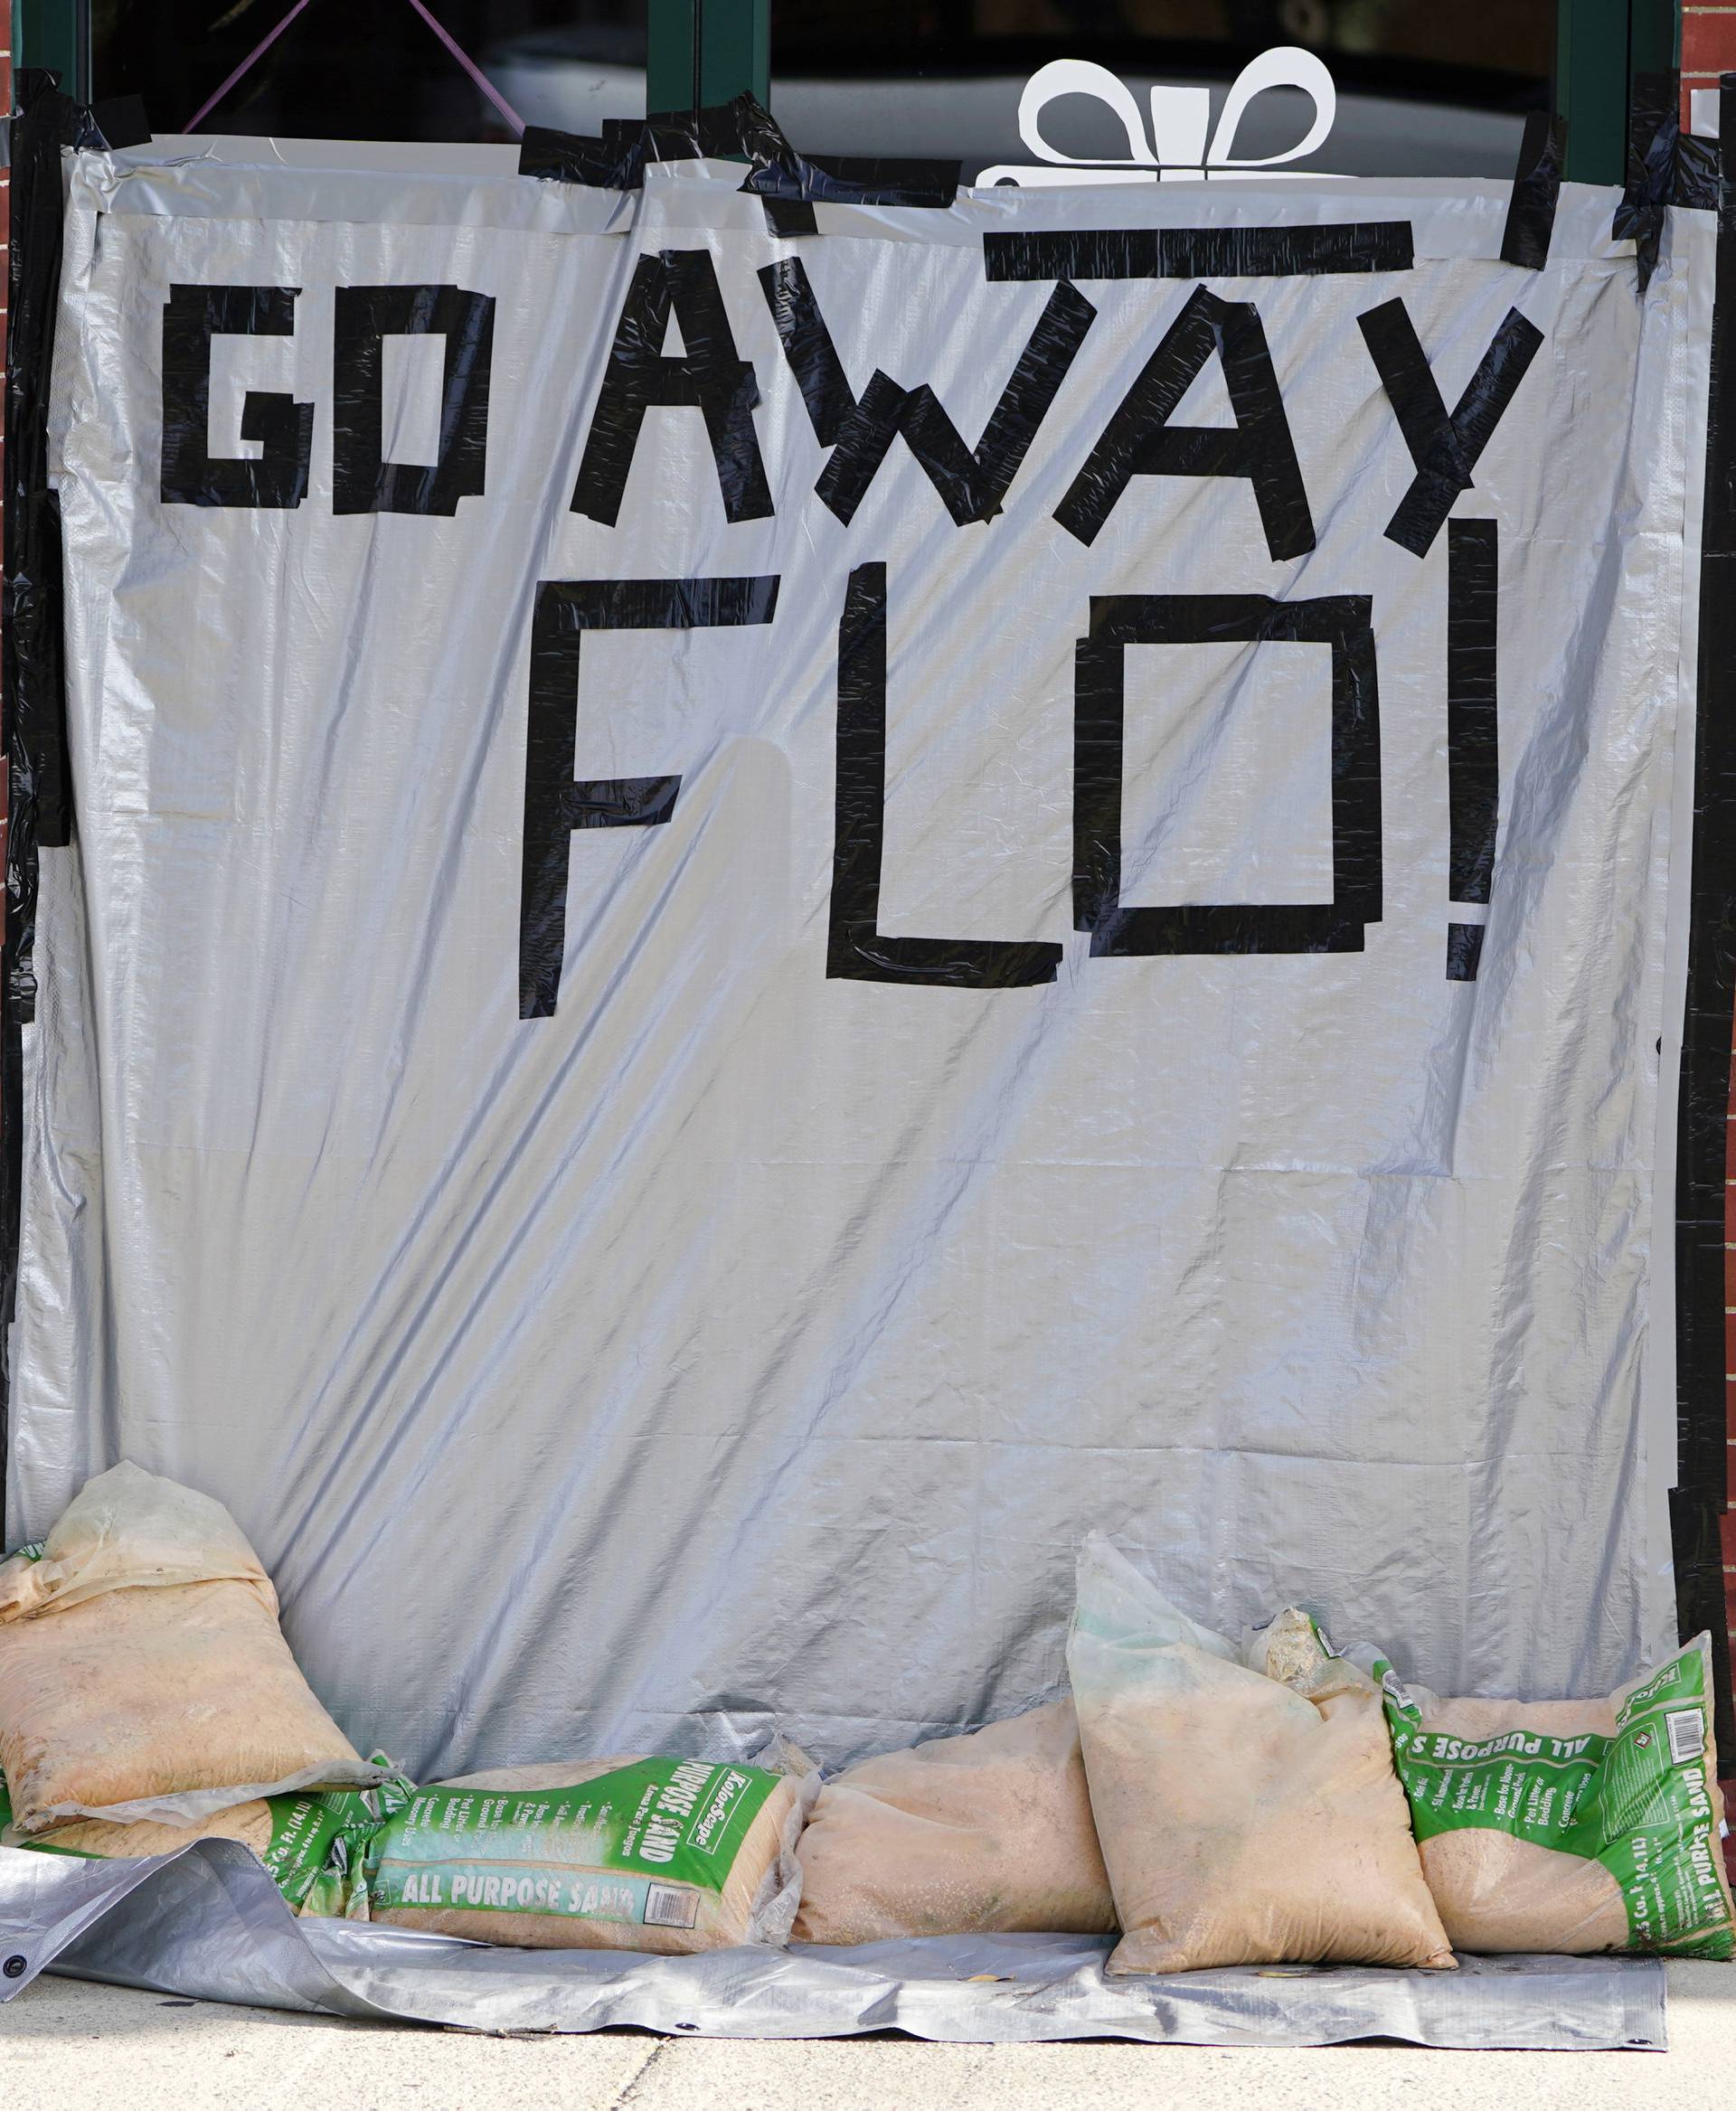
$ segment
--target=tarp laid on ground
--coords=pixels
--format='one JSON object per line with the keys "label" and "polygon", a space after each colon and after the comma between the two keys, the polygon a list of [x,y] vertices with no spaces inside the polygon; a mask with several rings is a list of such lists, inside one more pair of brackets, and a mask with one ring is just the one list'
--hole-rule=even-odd
{"label": "tarp laid on ground", "polygon": [[1648,284],[1616,191],[1304,180],[775,205],[723,162],[646,166],[637,190],[521,172],[511,155],[156,145],[72,161],[52,420],[66,564],[66,826],[40,828],[33,1021],[23,1027],[22,1229],[13,1360],[9,1538],[42,1531],[87,1475],[122,1455],[219,1495],[260,1549],[301,1665],[361,1749],[380,1742],[420,1776],[566,1753],[694,1748],[721,1716],[777,1720],[829,1763],[1004,1713],[1054,1686],[1080,1535],[1098,1524],[1152,1549],[1176,1598],[1231,1633],[1301,1596],[1441,1692],[1602,1692],[1675,1641],[1667,1494],[1675,1475],[1672,1243],[1712,237],[1709,213],[1654,213]]}
{"label": "tarp laid on ground", "polygon": [[1101,1967],[1113,1938],[1057,1936],[929,1937],[841,1948],[731,1949],[684,1958],[499,1948],[384,1927],[292,1917],[260,1865],[235,1842],[203,1842],[170,1859],[101,1864],[0,1848],[0,2002],[46,1969],[166,1993],[352,2018],[440,2022],[484,2030],[585,2031],[618,2026],[738,2038],[842,2036],[884,2030],[954,2042],[1033,2042],[1086,2038],[1212,2044],[1317,2045],[1379,2035],[1430,2045],[1573,2050],[1665,2049],[1665,1965],[1655,1958],[1524,1957],[1466,1959],[1456,1973],[1302,1966],[1222,1969],[1146,1979],[1106,1979]]}

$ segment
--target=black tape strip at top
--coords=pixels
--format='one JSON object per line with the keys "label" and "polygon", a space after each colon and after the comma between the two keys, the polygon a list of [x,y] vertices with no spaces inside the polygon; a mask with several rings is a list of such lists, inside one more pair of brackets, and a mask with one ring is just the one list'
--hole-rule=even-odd
{"label": "black tape strip at top", "polygon": [[956,197],[961,165],[958,162],[805,156],[795,150],[769,112],[752,95],[741,94],[727,104],[691,111],[654,113],[640,125],[617,119],[605,125],[600,137],[576,135],[538,127],[528,127],[521,143],[520,174],[623,191],[641,186],[646,163],[681,159],[742,157],[751,165],[742,188],[766,201],[775,231],[814,232],[812,215],[793,210],[816,202],[913,207],[948,207]]}
{"label": "black tape strip at top", "polygon": [[991,282],[1059,279],[1202,278],[1371,273],[1410,270],[1415,262],[1412,230],[1408,221],[1260,227],[1145,229],[1032,233],[990,232],[984,235],[985,278]]}
{"label": "black tape strip at top", "polygon": [[149,144],[152,137],[142,98],[135,95],[107,99],[91,105],[90,115],[91,123],[101,137],[101,144],[114,151]]}
{"label": "black tape strip at top", "polygon": [[527,126],[520,142],[519,174],[607,189],[626,190],[636,186],[639,171],[603,139],[537,126]]}
{"label": "black tape strip at top", "polygon": [[1567,126],[1564,118],[1536,110],[1527,115],[1499,253],[1505,262],[1536,271],[1546,265],[1564,163]]}
{"label": "black tape strip at top", "polygon": [[945,209],[955,202],[961,171],[961,163],[909,159],[795,155],[794,165],[776,165],[755,170],[744,187],[761,196],[788,202],[828,203]]}
{"label": "black tape strip at top", "polygon": [[622,191],[641,187],[646,165],[653,162],[745,155],[751,159],[767,152],[789,151],[780,131],[763,110],[764,125],[740,106],[752,101],[740,97],[736,103],[690,111],[654,113],[642,121],[609,120],[599,137],[573,134],[541,127],[528,127],[521,140],[519,174]]}

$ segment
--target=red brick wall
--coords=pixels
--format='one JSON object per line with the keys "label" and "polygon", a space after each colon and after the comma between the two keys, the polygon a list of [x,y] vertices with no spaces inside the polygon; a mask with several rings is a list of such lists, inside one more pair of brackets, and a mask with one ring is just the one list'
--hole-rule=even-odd
{"label": "red brick wall", "polygon": [[1689,96],[1692,90],[1716,89],[1721,71],[1736,69],[1736,6],[1731,0],[1683,0],[1681,53],[1682,119],[1684,130],[1690,127]]}

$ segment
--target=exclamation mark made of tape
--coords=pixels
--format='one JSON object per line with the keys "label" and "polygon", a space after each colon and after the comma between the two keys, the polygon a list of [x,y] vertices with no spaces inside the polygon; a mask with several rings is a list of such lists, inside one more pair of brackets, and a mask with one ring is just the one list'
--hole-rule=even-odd
{"label": "exclamation mark made of tape", "polygon": [[1449,812],[1449,916],[1446,973],[1448,980],[1477,980],[1490,898],[1496,838],[1499,768],[1496,653],[1498,584],[1498,530],[1494,521],[1448,522],[1448,751]]}

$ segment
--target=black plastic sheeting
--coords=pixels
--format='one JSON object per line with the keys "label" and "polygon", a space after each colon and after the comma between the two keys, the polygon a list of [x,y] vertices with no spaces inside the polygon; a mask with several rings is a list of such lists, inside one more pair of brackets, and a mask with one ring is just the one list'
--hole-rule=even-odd
{"label": "black plastic sheeting", "polygon": [[1611,222],[1614,239],[1635,240],[1641,294],[1645,293],[1658,261],[1666,209],[1675,199],[1678,142],[1680,138],[1678,76],[1673,72],[1637,74],[1632,80],[1629,110],[1627,180],[1623,199]]}
{"label": "black plastic sheeting", "polygon": [[[1720,1523],[1727,1513],[1729,1459],[1725,1338],[1727,1162],[1732,1028],[1736,1016],[1736,165],[1726,156],[1720,183],[1702,557],[1689,966],[1679,1086],[1676,1262],[1678,1476],[1670,1504],[1679,1623],[1684,1635],[1707,1627],[1714,1636],[1715,1730],[1722,1772],[1736,1773],[1736,1737]],[[1720,138],[1736,141],[1736,72],[1723,76],[1720,103]]]}
{"label": "black plastic sheeting", "polygon": [[61,148],[141,145],[150,136],[138,99],[125,99],[87,108],[59,93],[59,74],[28,67],[15,76],[16,115],[11,127],[11,213],[4,504],[4,580],[0,587],[0,695],[8,774],[5,938],[0,967],[0,1509],[4,1506],[8,1451],[6,1406],[10,1390],[9,1331],[16,1294],[22,1138],[22,1027],[33,1018],[36,989],[33,967],[38,844],[64,845],[72,839],[72,796],[67,759],[60,517],[47,477],[49,392],[62,239]]}

